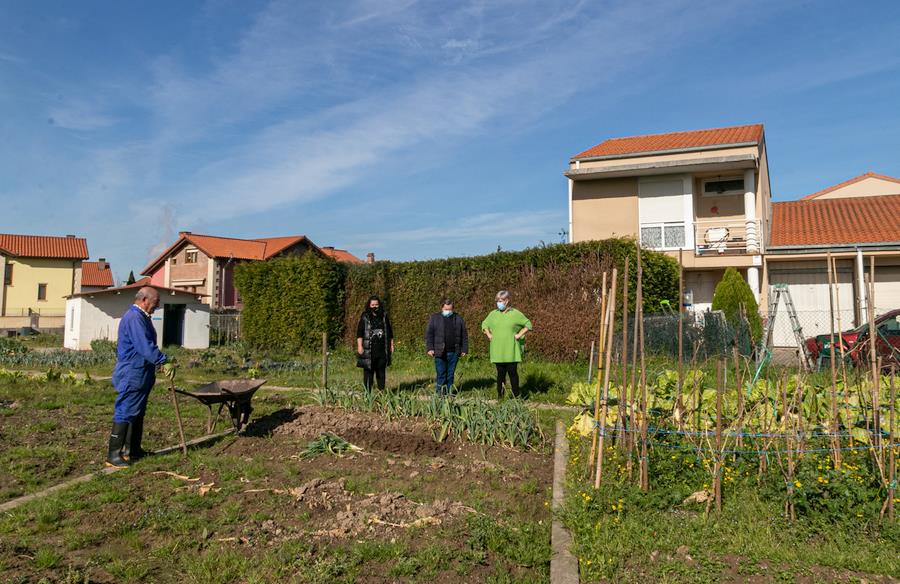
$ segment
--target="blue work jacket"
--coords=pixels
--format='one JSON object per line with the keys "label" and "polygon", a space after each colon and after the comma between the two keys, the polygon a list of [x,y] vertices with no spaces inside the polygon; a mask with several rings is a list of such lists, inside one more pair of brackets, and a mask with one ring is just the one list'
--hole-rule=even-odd
{"label": "blue work jacket", "polygon": [[149,391],[155,383],[155,368],[167,360],[166,355],[160,351],[157,345],[157,335],[150,318],[136,305],[132,305],[121,319],[118,330],[117,351],[117,360],[112,378],[113,384],[118,391]]}

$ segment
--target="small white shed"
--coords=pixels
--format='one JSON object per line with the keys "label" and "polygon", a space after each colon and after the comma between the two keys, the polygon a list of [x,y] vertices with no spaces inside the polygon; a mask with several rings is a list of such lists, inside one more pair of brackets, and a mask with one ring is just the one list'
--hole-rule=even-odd
{"label": "small white shed", "polygon": [[[121,317],[133,303],[136,294],[143,284],[132,285],[82,293],[68,296],[66,304],[64,347],[75,350],[91,350],[91,340],[100,339],[116,341]],[[202,302],[202,295],[172,288],[153,286],[160,294],[160,305],[151,317],[160,346],[175,345],[193,349],[207,348],[209,344],[209,307]]]}

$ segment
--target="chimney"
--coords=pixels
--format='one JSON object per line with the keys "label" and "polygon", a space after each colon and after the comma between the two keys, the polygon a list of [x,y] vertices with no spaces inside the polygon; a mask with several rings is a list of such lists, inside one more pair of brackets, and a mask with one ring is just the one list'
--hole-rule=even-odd
{"label": "chimney", "polygon": [[77,236],[73,234],[67,234],[66,237],[69,238],[74,238]]}
{"label": "chimney", "polygon": [[366,263],[369,264],[374,264],[375,262],[375,256],[374,252],[369,252],[367,255]]}
{"label": "chimney", "polygon": [[106,259],[102,257],[98,259],[99,268],[100,270],[104,270],[109,268],[109,264],[107,263]]}

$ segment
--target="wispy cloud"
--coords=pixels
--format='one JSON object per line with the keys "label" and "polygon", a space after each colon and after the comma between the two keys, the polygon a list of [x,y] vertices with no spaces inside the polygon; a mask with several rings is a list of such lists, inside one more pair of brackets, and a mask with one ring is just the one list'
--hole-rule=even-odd
{"label": "wispy cloud", "polygon": [[53,106],[48,113],[48,121],[57,126],[68,129],[84,131],[90,131],[108,127],[116,124],[118,120],[114,117],[100,111],[93,105],[79,101]]}

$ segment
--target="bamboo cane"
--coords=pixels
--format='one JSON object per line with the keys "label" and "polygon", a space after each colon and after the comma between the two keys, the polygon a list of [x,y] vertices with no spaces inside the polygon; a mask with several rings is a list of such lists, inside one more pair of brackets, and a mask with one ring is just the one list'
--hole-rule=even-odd
{"label": "bamboo cane", "polygon": [[600,367],[601,365],[599,355],[603,355],[606,328],[607,280],[607,271],[602,274],[601,295],[601,314],[598,346],[598,378],[595,393],[591,450],[588,459],[588,469],[590,473],[593,470],[598,438],[598,429],[597,425],[599,416],[601,384],[602,378]]}
{"label": "bamboo cane", "polygon": [[722,375],[724,364],[723,359],[719,359],[717,363],[716,376],[716,448],[714,470],[714,494],[716,510],[717,515],[721,513],[722,497],[722,487],[721,483],[722,479],[722,397],[723,390]]}
{"label": "bamboo cane", "polygon": [[[848,426],[851,424],[851,414],[847,379],[846,362],[846,350],[842,336],[841,334],[839,347],[841,356],[841,371],[844,400],[845,419]],[[835,301],[838,308],[837,313],[837,327],[839,332],[843,331],[840,304],[840,288],[837,284],[835,287]],[[835,275],[837,280],[836,259],[832,257],[832,271]],[[848,431],[848,446],[853,447],[853,436]]]}
{"label": "bamboo cane", "polygon": [[612,271],[610,294],[607,310],[611,314],[607,315],[607,334],[602,403],[602,412],[600,420],[600,425],[595,482],[595,488],[599,488],[602,479],[606,426],[608,411],[609,388],[611,367],[612,339],[614,331],[614,317],[617,281],[617,271],[615,266]]}
{"label": "bamboo cane", "polygon": [[590,384],[592,380],[592,374],[594,358],[595,344],[595,340],[592,340],[591,342],[589,358],[589,364],[587,378],[587,383]]}
{"label": "bamboo cane", "polygon": [[[877,425],[878,412],[876,406],[876,398],[878,393],[880,378],[877,361],[877,350],[875,321],[874,294],[874,256],[870,256],[870,265],[868,283],[867,306],[867,310],[869,322],[869,358],[871,370],[872,391],[873,423]],[[878,437],[876,435],[875,440],[875,445],[877,446]],[[868,425],[868,415],[867,417],[867,427]]]}
{"label": "bamboo cane", "polygon": [[[678,312],[679,321],[678,322],[678,375],[676,399],[674,401],[674,407],[682,412],[682,396],[684,380],[683,363],[683,331],[684,311],[684,285],[683,254],[683,250],[679,248],[679,289]],[[679,421],[681,417],[679,414]]]}
{"label": "bamboo cane", "polygon": [[621,386],[619,392],[619,417],[617,425],[620,431],[619,435],[616,437],[617,445],[622,449],[626,448],[628,444],[626,428],[626,418],[628,409],[626,408],[628,393],[627,375],[628,343],[628,292],[629,262],[630,258],[626,256],[622,281],[623,285],[622,306],[622,343]]}
{"label": "bamboo cane", "polygon": [[640,467],[641,489],[645,492],[649,490],[649,459],[647,434],[648,428],[648,423],[646,371],[644,326],[643,307],[642,259],[639,248],[638,253],[638,272],[639,312],[640,316],[637,322],[639,331],[641,402],[641,452]]}
{"label": "bamboo cane", "polygon": [[327,389],[328,371],[328,361],[327,332],[322,332],[322,385],[323,389]]}
{"label": "bamboo cane", "polygon": [[835,276],[833,272],[833,260],[830,250],[827,255],[827,264],[829,295],[830,324],[829,331],[829,340],[831,387],[830,430],[832,435],[830,439],[832,451],[833,464],[836,470],[841,468],[840,443],[837,430],[838,426],[837,393],[836,385],[837,381],[836,363],[835,362],[836,354],[834,345],[835,341],[834,322],[835,313],[834,294],[834,284]]}
{"label": "bamboo cane", "polygon": [[889,413],[890,434],[888,442],[889,444],[889,470],[888,477],[889,481],[888,496],[888,516],[890,525],[894,523],[894,503],[897,479],[896,462],[897,438],[895,424],[895,414],[896,392],[895,382],[896,370],[893,366],[891,370],[890,387],[890,406]]}
{"label": "bamboo cane", "polygon": [[[743,439],[742,435],[744,412],[744,405],[742,387],[742,379],[739,352],[736,345],[734,345],[732,351],[735,369],[735,383],[737,402],[736,449],[740,450],[743,446]],[[734,458],[736,461],[737,455],[735,452]]]}
{"label": "bamboo cane", "polygon": [[629,480],[632,478],[633,466],[633,451],[635,450],[637,438],[636,432],[637,426],[637,413],[636,409],[638,388],[637,373],[637,360],[639,335],[638,332],[638,324],[641,317],[640,310],[640,305],[642,302],[642,288],[641,283],[642,273],[640,269],[640,248],[638,244],[637,249],[637,258],[638,266],[636,292],[636,298],[634,312],[634,326],[632,346],[631,365],[631,377],[630,381],[631,391],[629,401],[630,406],[629,411],[629,422],[631,430],[627,437],[628,442],[627,472]]}

